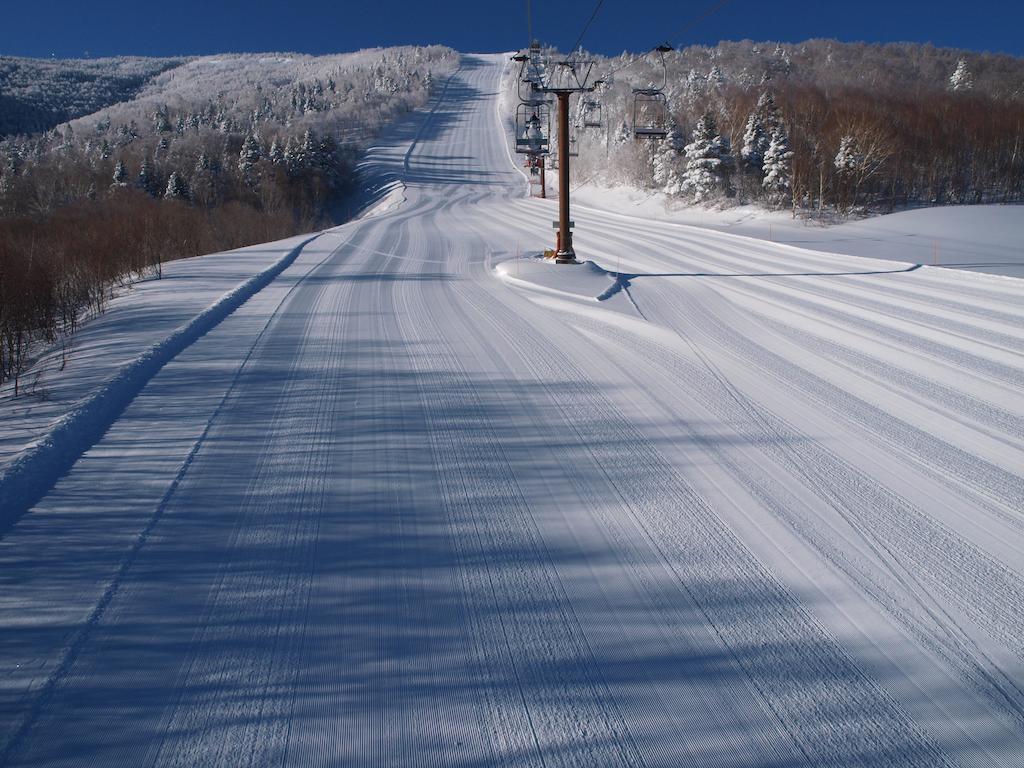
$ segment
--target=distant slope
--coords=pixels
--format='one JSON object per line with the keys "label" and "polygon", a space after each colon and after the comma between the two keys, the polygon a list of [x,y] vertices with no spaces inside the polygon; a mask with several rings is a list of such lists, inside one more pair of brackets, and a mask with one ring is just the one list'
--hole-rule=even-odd
{"label": "distant slope", "polygon": [[153,77],[183,64],[186,59],[123,57],[88,60],[53,60],[7,57],[0,57],[0,136],[44,131],[70,120],[99,110],[112,104],[134,98]]}
{"label": "distant slope", "polygon": [[[284,52],[197,56],[150,79],[131,100],[98,109],[71,124],[78,133],[103,134],[104,126],[135,123],[131,131],[145,140],[175,129],[179,135],[187,129],[207,126],[223,133],[246,133],[272,125],[302,126],[333,135],[337,141],[365,139],[397,115],[423,105],[434,77],[454,70],[458,58],[454,51],[442,46],[401,46],[316,56]],[[160,130],[158,115],[167,117],[166,129]]]}

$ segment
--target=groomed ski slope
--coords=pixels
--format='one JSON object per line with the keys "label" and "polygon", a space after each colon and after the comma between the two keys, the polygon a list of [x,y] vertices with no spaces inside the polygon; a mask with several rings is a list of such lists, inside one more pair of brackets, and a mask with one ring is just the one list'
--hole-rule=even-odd
{"label": "groomed ski slope", "polygon": [[239,766],[1023,766],[1024,745],[1024,291],[1019,280],[820,253],[618,214],[575,212],[578,251],[618,277],[587,266],[558,288],[543,265],[513,257],[547,244],[555,205],[523,197],[527,181],[511,163],[497,107],[503,56],[465,56],[427,118],[371,154],[372,171],[405,184],[401,206],[317,235],[268,281],[139,379],[96,441],[67,457],[71,470],[46,482],[31,510],[11,508],[0,541],[0,765]]}

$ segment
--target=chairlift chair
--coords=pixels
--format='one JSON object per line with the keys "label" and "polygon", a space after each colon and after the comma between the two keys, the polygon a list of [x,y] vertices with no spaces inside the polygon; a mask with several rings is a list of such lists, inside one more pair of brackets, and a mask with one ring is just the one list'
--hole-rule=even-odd
{"label": "chairlift chair", "polygon": [[516,114],[515,144],[517,153],[538,155],[547,153],[549,149],[550,123],[550,111],[546,104],[523,103],[518,106]]}
{"label": "chairlift chair", "polygon": [[582,124],[584,128],[599,128],[603,125],[602,112],[602,105],[600,101],[595,99],[586,99],[583,104],[583,115]]}
{"label": "chairlift chair", "polygon": [[512,61],[519,62],[518,93],[521,102],[535,102],[543,98],[539,90],[543,87],[547,77],[547,70],[545,62],[541,54],[539,43],[534,42],[529,49],[529,53],[520,53],[512,57]]}
{"label": "chairlift chair", "polygon": [[662,67],[663,79],[661,87],[635,88],[632,91],[634,99],[633,120],[634,137],[638,139],[663,139],[667,137],[669,119],[667,98],[664,92],[667,85],[667,67],[664,54],[674,49],[667,44],[661,44],[653,50],[658,53]]}
{"label": "chairlift chair", "polygon": [[667,99],[661,89],[633,89],[634,100],[633,121],[633,131],[636,139],[664,139],[668,133],[668,110]]}

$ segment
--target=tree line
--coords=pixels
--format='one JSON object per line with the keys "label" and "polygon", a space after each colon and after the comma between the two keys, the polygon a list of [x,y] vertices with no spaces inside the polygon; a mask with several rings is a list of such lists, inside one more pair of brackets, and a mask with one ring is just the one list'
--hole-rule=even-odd
{"label": "tree line", "polygon": [[[22,376],[41,346],[60,342],[65,353],[69,337],[86,316],[102,312],[116,289],[144,277],[161,277],[164,262],[287,237],[335,221],[337,204],[356,183],[356,163],[367,142],[390,120],[426,102],[434,83],[432,68],[449,69],[455,56],[446,48],[388,50],[330,78],[272,84],[253,79],[239,93],[176,99],[174,106],[147,99],[35,135],[12,137],[0,143],[0,382],[13,379],[15,395],[24,392]],[[244,76],[252,77],[251,63]]]}
{"label": "tree line", "polygon": [[581,149],[577,167],[580,178],[611,185],[625,183],[662,192],[684,202],[721,205],[752,204],[793,209],[795,214],[828,216],[890,211],[908,206],[1020,201],[1024,193],[1024,60],[909,45],[875,46],[815,41],[795,46],[725,43],[717,48],[695,48],[668,55],[666,138],[653,141],[634,141],[632,87],[647,87],[661,78],[656,60],[625,58],[600,60],[596,71],[611,70],[612,76],[598,92],[605,124],[596,131],[577,119],[576,138]]}
{"label": "tree line", "polygon": [[169,260],[220,251],[281,238],[317,227],[326,214],[326,205],[353,183],[355,150],[339,148],[330,137],[320,139],[308,128],[301,137],[275,138],[268,144],[254,136],[231,136],[213,146],[201,139],[174,151],[140,144],[94,164],[75,154],[62,156],[58,162],[38,164],[31,175],[13,176],[0,195],[5,215],[0,216],[0,380],[14,379],[16,396],[22,390],[20,378],[39,345],[68,338],[85,316],[102,312],[115,289],[146,276],[162,276],[162,265]]}

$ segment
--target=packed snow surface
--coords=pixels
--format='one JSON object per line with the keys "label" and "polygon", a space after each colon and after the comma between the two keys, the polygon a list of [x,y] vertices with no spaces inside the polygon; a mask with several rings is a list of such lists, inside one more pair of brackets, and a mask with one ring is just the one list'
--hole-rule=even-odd
{"label": "packed snow surface", "polygon": [[608,188],[584,183],[572,191],[578,206],[637,217],[711,229],[819,251],[1018,277],[1024,277],[1024,204],[935,207],[904,211],[888,215],[848,220],[827,224],[813,218],[795,217],[787,211],[769,211],[753,205],[722,208],[684,205],[679,200],[625,186]]}
{"label": "packed snow surface", "polygon": [[496,102],[504,56],[466,56],[434,104],[370,154],[366,171],[382,194],[376,215],[312,236],[182,263],[123,297],[82,331],[68,367],[48,373],[49,401],[2,401],[0,492],[7,494],[0,525],[0,765],[296,766],[1022,766],[1024,728],[1024,291],[1015,279],[820,251],[581,207],[573,211],[582,266],[554,266],[531,258],[549,243],[554,204],[524,197],[527,181],[511,161]]}

